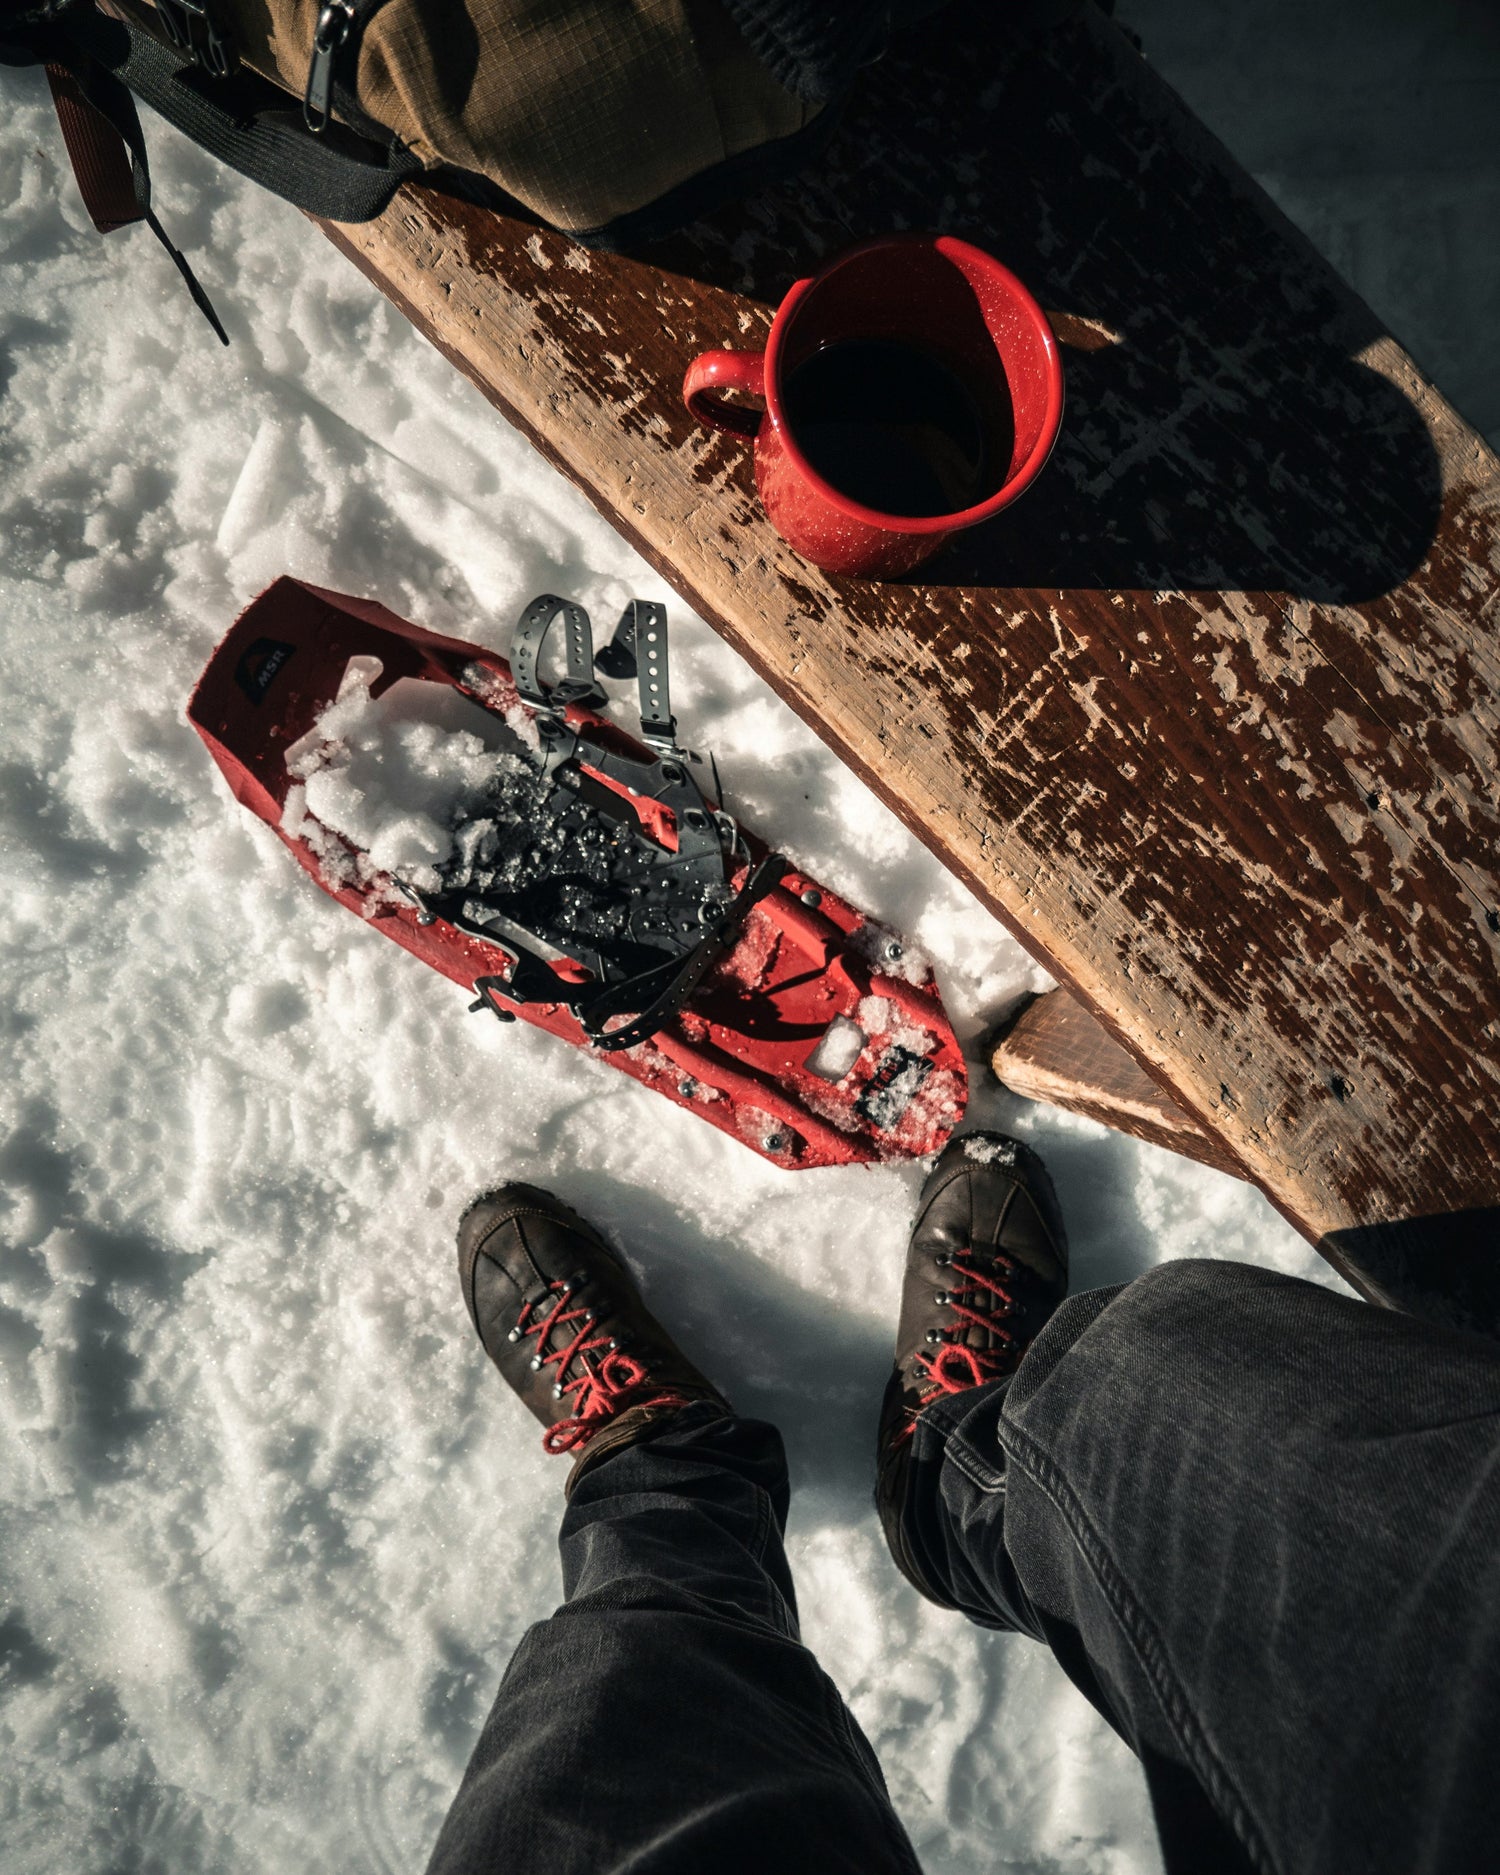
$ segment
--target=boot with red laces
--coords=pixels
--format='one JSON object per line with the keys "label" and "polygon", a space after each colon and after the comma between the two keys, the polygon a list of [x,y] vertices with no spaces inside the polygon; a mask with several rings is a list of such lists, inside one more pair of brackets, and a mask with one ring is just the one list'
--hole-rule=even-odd
{"label": "boot with red laces", "polygon": [[626,1266],[593,1227],[551,1194],[525,1184],[508,1184],[473,1201],[457,1229],[459,1271],[468,1311],[490,1359],[544,1427],[543,1446],[550,1454],[573,1453],[577,1461],[568,1483],[569,1491],[583,1467],[645,1434],[666,1415],[705,1399],[730,1410],[718,1391],[691,1365],[647,1309]]}
{"label": "boot with red laces", "polygon": [[1023,1143],[998,1134],[976,1133],[949,1141],[923,1187],[909,1245],[893,1372],[882,1406],[878,1438],[877,1508],[897,1566],[928,1599],[941,1601],[918,1571],[901,1532],[912,1441],[918,1418],[936,1400],[963,1393],[1012,1373],[1067,1292],[1067,1241],[1052,1182],[1036,1153]]}

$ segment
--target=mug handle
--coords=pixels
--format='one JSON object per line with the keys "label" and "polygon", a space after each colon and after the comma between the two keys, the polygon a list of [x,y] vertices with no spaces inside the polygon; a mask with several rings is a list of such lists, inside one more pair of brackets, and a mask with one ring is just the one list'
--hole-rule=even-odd
{"label": "mug handle", "polygon": [[764,412],[727,402],[715,393],[729,389],[760,398],[764,398],[764,352],[736,351],[707,351],[695,359],[686,373],[683,388],[684,400],[693,416],[706,427],[752,439],[757,435]]}

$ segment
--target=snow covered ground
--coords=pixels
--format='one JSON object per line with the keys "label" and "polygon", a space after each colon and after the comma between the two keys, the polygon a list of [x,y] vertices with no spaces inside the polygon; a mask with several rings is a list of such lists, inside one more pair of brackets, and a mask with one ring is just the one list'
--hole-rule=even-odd
{"label": "snow covered ground", "polygon": [[[672,601],[678,714],[696,743],[716,749],[734,805],[816,872],[929,950],[968,1033],[1040,976],[1010,940],[717,639],[301,219],[152,125],[160,202],[234,335],[222,353],[142,231],[101,242],[86,226],[36,74],[4,74],[0,146],[0,697],[0,933],[6,1066],[0,1108],[0,1832],[14,1875],[404,1871],[420,1867],[512,1645],[556,1601],[560,1471],[473,1344],[450,1264],[453,1219],[475,1188],[509,1174],[556,1186],[622,1238],[662,1313],[740,1404],[783,1425],[797,1484],[790,1539],[806,1630],[876,1744],[898,1806],[932,1875],[1003,1868],[1122,1875],[1159,1866],[1135,1763],[1035,1646],[975,1631],[918,1601],[887,1564],[869,1502],[871,1421],[888,1360],[905,1228],[922,1168],[785,1173],[540,1033],[464,1016],[459,993],[310,888],[268,832],[232,804],[181,712],[193,678],[238,607],[283,569],[383,601],[430,626],[499,645],[519,602],[545,588],[575,594],[607,621],[631,591]],[[1183,0],[1133,0],[1151,54],[1256,167],[1478,422],[1500,441],[1500,375],[1485,345],[1500,309],[1500,169],[1492,147],[1500,43],[1480,9],[1343,0],[1309,20],[1287,0],[1252,0],[1209,34]],[[1209,1251],[1326,1277],[1315,1256],[1246,1187],[1065,1117],[990,1094],[975,1109],[1039,1142],[1059,1178],[1080,1286],[1125,1278],[1163,1257]]]}

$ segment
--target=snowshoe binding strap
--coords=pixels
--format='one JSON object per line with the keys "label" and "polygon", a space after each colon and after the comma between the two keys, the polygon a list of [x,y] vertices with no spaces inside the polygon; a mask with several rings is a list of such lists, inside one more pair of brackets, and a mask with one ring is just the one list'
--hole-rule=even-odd
{"label": "snowshoe binding strap", "polygon": [[[773,853],[762,862],[713,928],[675,971],[667,965],[662,970],[617,986],[596,997],[579,1012],[579,1021],[591,1045],[603,1053],[617,1052],[652,1038],[687,1002],[710,967],[734,944],[752,908],[770,893],[791,869],[789,861]],[[613,1016],[638,1006],[643,991],[656,987],[658,977],[661,981],[654,999],[629,1022],[613,1030],[603,1027]]]}
{"label": "snowshoe binding strap", "polygon": [[639,704],[642,735],[648,745],[663,755],[676,749],[676,724],[670,708],[670,700],[666,608],[658,602],[632,600],[629,607],[631,645],[637,663]]}
{"label": "snowshoe binding strap", "polygon": [[[573,1009],[590,1045],[604,1053],[620,1052],[651,1038],[686,1004],[710,967],[735,943],[752,909],[778,885],[791,869],[787,859],[773,853],[760,864],[714,926],[687,955],[609,987],[596,983],[583,986],[564,978],[519,946],[513,948],[513,971],[509,977],[488,975],[475,979],[476,1001],[469,1006],[472,1013],[487,1008],[502,1021],[514,1020],[514,1006],[532,1002],[560,1003]],[[630,1021],[610,1030],[606,1026],[615,1016],[638,1010]]]}
{"label": "snowshoe binding strap", "polygon": [[[546,593],[524,608],[513,636],[511,667],[520,697],[533,709],[540,742],[540,791],[531,809],[543,817],[545,837],[521,858],[499,855],[494,827],[517,824],[517,799],[492,798],[474,826],[491,829],[469,845],[479,862],[452,873],[431,908],[464,933],[497,943],[511,960],[510,975],[476,978],[476,1007],[504,1016],[519,1005],[542,1002],[571,1008],[591,1045],[611,1054],[654,1036],[681,1009],[711,966],[736,939],[752,907],[772,889],[789,867],[778,855],[766,859],[734,896],[728,878],[728,858],[741,844],[733,820],[709,805],[691,772],[692,758],[678,748],[668,689],[666,612],[658,602],[632,600],[611,644],[614,668],[637,670],[648,753],[628,754],[594,739],[586,725],[568,726],[562,713],[571,703],[591,707],[605,699],[594,678],[590,622],[581,605]],[[568,677],[550,690],[542,686],[538,667],[546,638],[560,618],[564,626]],[[630,802],[666,811],[676,845],[667,845]],[[586,981],[545,961],[530,946],[585,967]]]}
{"label": "snowshoe binding strap", "polygon": [[[531,602],[520,615],[513,637],[510,656],[511,671],[521,698],[541,714],[557,719],[571,703],[597,709],[608,700],[593,674],[592,632],[588,614],[580,604],[546,593]],[[542,687],[539,675],[540,655],[552,628],[560,617],[563,621],[567,678],[547,691]]]}
{"label": "snowshoe binding strap", "polygon": [[599,650],[594,661],[595,669],[608,677],[619,680],[634,679],[637,674],[636,623],[638,609],[652,603],[632,599],[626,604],[610,642]]}
{"label": "snowshoe binding strap", "polygon": [[676,750],[676,724],[670,708],[667,621],[666,607],[659,602],[633,598],[626,605],[610,641],[593,657],[593,668],[616,681],[638,678],[641,727],[644,740],[660,754]]}

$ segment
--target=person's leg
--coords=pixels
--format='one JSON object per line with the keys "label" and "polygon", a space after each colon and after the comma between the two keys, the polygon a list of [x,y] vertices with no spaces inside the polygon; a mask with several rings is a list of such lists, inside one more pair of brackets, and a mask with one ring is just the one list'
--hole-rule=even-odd
{"label": "person's leg", "polygon": [[1142,1756],[1171,1869],[1463,1871],[1488,1865],[1500,1823],[1500,1789],[1489,1768],[1500,1745],[1500,1345],[1337,1296],[1316,1285],[1235,1264],[1188,1261],[1167,1265],[1121,1289],[1085,1293],[1062,1305],[1035,1338],[1013,1374],[931,1400],[918,1417],[901,1483],[898,1559],[925,1592],[979,1621],[1036,1635]]}
{"label": "person's leg", "polygon": [[[554,1448],[581,1450],[560,1534],[566,1602],[521,1640],[434,1851],[428,1875],[609,1875],[763,1874],[764,1870],[915,1873],[918,1865],[891,1807],[874,1756],[833,1685],[798,1639],[794,1592],[781,1541],[788,1496],[782,1441],[770,1425],[737,1418],[646,1314],[616,1257],[574,1216],[544,1194],[512,1187],[469,1212],[459,1239],[466,1297],[488,1351],[545,1422]],[[629,1362],[625,1372],[606,1365],[613,1353]]]}

